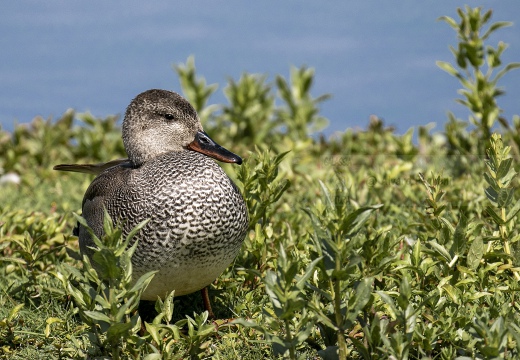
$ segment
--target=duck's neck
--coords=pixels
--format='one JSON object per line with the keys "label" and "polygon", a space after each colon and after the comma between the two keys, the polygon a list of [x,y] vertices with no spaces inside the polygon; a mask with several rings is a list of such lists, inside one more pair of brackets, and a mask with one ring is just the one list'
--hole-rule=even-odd
{"label": "duck's neck", "polygon": [[175,146],[171,143],[166,143],[156,138],[156,141],[143,141],[143,139],[152,139],[154,138],[142,133],[139,137],[127,136],[123,135],[123,140],[128,157],[134,166],[140,167],[144,163],[162,154],[174,151],[186,151],[182,146]]}

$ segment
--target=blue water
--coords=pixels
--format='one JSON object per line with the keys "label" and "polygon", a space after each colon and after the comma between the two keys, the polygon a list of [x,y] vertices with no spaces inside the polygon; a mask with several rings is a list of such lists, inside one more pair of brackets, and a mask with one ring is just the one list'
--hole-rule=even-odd
{"label": "blue water", "polygon": [[[447,45],[456,44],[455,32],[446,24],[435,20],[442,15],[456,16],[455,7],[465,4],[451,0],[419,1],[414,0],[392,1],[269,1],[252,3],[236,0],[223,2],[211,1],[175,2],[104,1],[74,2],[64,1],[27,1],[3,2],[0,13],[0,123],[3,129],[12,129],[14,122],[28,122],[35,116],[58,117],[69,108],[82,112],[89,111],[96,116],[123,113],[126,106],[135,95],[148,88],[162,88],[179,91],[180,87],[171,65],[185,62],[189,55],[195,55],[198,72],[210,83],[220,83],[219,91],[210,99],[213,104],[227,101],[222,91],[228,77],[236,79],[244,72],[263,73],[272,79],[277,73],[288,77],[290,65],[314,67],[316,72],[313,95],[331,93],[333,98],[322,104],[322,114],[331,121],[326,134],[352,127],[365,127],[371,114],[376,114],[403,133],[410,127],[435,122],[441,130],[448,110],[455,111],[458,116],[467,117],[464,108],[454,102],[460,83],[436,67],[435,60],[453,61]],[[515,26],[500,31],[499,36],[491,39],[493,44],[500,38],[511,45],[504,55],[505,62],[520,61],[520,1],[515,0],[468,2],[472,5],[483,4],[494,9],[494,20],[516,21]],[[499,100],[507,118],[520,112],[520,69],[503,80],[507,94]]]}

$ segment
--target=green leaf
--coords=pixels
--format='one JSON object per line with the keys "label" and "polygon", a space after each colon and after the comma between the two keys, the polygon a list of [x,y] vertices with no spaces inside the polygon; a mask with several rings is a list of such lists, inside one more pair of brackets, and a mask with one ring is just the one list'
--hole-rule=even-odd
{"label": "green leaf", "polygon": [[323,257],[323,262],[319,265],[322,265],[326,275],[330,278],[335,270],[336,266],[335,260],[339,253],[340,252],[333,239],[329,236],[330,237],[318,238],[315,239],[317,243],[318,243],[316,247],[320,248],[322,257]]}
{"label": "green leaf", "polygon": [[232,321],[232,324],[236,324],[251,328],[256,330],[262,333],[266,333],[266,329],[265,329],[257,323],[253,321],[246,320],[242,318],[239,318]]}
{"label": "green leaf", "polygon": [[445,22],[453,28],[453,29],[458,30],[459,28],[459,26],[457,22],[452,18],[448,16],[442,16],[438,18],[437,21],[443,21]]}
{"label": "green leaf", "polygon": [[414,245],[412,252],[412,263],[415,267],[419,267],[421,263],[421,243],[419,239],[417,239]]}
{"label": "green leaf", "polygon": [[113,344],[117,342],[120,338],[125,337],[127,337],[125,335],[132,329],[133,325],[130,323],[117,323],[112,325],[108,328],[107,335],[108,341]]}
{"label": "green leaf", "polygon": [[125,315],[130,314],[132,311],[137,310],[139,303],[139,298],[135,295],[131,297],[125,302],[120,306],[115,316],[115,321],[121,321],[123,320]]}
{"label": "green leaf", "polygon": [[132,229],[127,236],[127,239],[130,240],[148,223],[150,219],[147,219],[141,222]]}
{"label": "green leaf", "polygon": [[82,217],[82,216],[75,213],[72,213],[77,222],[78,222],[83,226],[86,228],[88,228],[88,225],[85,218]]}
{"label": "green leaf", "polygon": [[321,180],[319,180],[319,184],[325,197],[327,206],[332,209],[334,208],[334,203],[328,189],[325,185]]}
{"label": "green leaf", "polygon": [[479,265],[483,257],[484,251],[484,244],[482,238],[483,237],[477,236],[473,241],[469,249],[467,259],[467,264],[471,269],[476,270]]}
{"label": "green leaf", "polygon": [[461,255],[464,251],[466,247],[466,237],[467,219],[465,215],[461,214],[459,222],[455,230],[453,238],[453,243],[451,249],[451,253],[457,254]]}
{"label": "green leaf", "polygon": [[369,302],[371,298],[372,294],[372,286],[374,278],[370,277],[362,280],[357,284],[353,293],[354,299],[353,303],[349,306],[347,316],[347,320],[354,322],[357,317],[362,310]]}
{"label": "green leaf", "polygon": [[19,304],[15,306],[10,310],[8,317],[7,316],[8,321],[12,321],[23,307],[24,307],[24,304]]}
{"label": "green leaf", "polygon": [[506,219],[506,223],[510,222],[513,218],[515,218],[518,213],[520,210],[520,198],[515,204],[512,209],[508,212]]}
{"label": "green leaf", "polygon": [[500,189],[498,196],[497,207],[500,208],[505,208],[509,206],[513,198],[514,190],[513,188],[502,188],[504,189]]}
{"label": "green leaf", "polygon": [[347,234],[347,237],[351,237],[357,233],[368,219],[372,212],[382,207],[384,204],[378,204],[376,205],[368,206],[360,208],[349,214],[343,221],[341,225],[341,229]]}
{"label": "green leaf", "polygon": [[216,332],[217,331],[216,326],[217,325],[211,324],[206,324],[199,328],[197,332],[197,336],[199,336],[204,337]]}
{"label": "green leaf", "polygon": [[89,234],[94,242],[95,243],[100,242],[100,240],[93,231],[88,225],[86,219],[79,215],[75,213],[73,213],[73,215],[76,220],[82,227],[86,229]]}
{"label": "green leaf", "polygon": [[440,206],[435,210],[433,214],[434,216],[438,216],[445,210],[446,206],[447,205],[442,205]]}
{"label": "green leaf", "polygon": [[173,302],[175,291],[171,291],[166,297],[164,300],[162,313],[163,311],[164,315],[165,318],[167,324],[171,321],[173,314],[174,304]]}
{"label": "green leaf", "polygon": [[496,82],[501,78],[508,72],[514,69],[520,68],[520,63],[516,62],[517,63],[511,63],[507,65],[500,71],[497,74],[493,80],[493,82]]}
{"label": "green leaf", "polygon": [[442,61],[436,61],[436,65],[443,70],[453,76],[458,77],[461,75],[459,73],[450,63]]}
{"label": "green leaf", "polygon": [[499,168],[496,174],[496,176],[498,179],[502,179],[509,171],[511,167],[513,158],[507,158],[509,159],[505,159],[500,163]]}
{"label": "green leaf", "polygon": [[291,150],[289,150],[281,153],[275,156],[273,163],[273,167],[277,167],[280,163],[286,156],[287,154],[291,152]]}
{"label": "green leaf", "polygon": [[160,338],[159,328],[158,326],[145,322],[145,327],[147,331],[151,336],[154,341],[158,344],[160,344],[162,340],[161,336]]}
{"label": "green leaf", "polygon": [[439,220],[443,225],[444,226],[443,229],[446,229],[447,233],[451,234],[455,232],[455,229],[449,220],[444,217],[439,217]]}
{"label": "green leaf", "polygon": [[[495,179],[491,177],[488,173],[485,173],[483,174],[486,181],[494,190],[498,191],[500,188],[500,187]],[[491,170],[493,170],[492,168]]]}
{"label": "green leaf", "polygon": [[511,181],[517,174],[517,172],[512,168],[511,168],[508,173],[501,178],[501,181],[504,187],[509,186],[509,185]]}
{"label": "green leaf", "polygon": [[494,222],[498,225],[504,225],[505,222],[502,219],[495,211],[491,206],[487,205],[485,209],[485,212],[489,215],[490,215]]}
{"label": "green leaf", "polygon": [[151,271],[144,274],[137,280],[133,286],[129,291],[130,293],[140,291],[144,291],[149,284],[153,278],[157,271]]}
{"label": "green leaf", "polygon": [[25,260],[17,258],[11,257],[0,257],[0,261],[11,262],[12,262],[24,265],[28,263]]}
{"label": "green leaf", "polygon": [[286,179],[283,179],[280,184],[277,186],[276,191],[273,195],[271,202],[273,203],[277,202],[280,198],[286,191],[286,190],[290,188],[291,184],[290,180]]}
{"label": "green leaf", "polygon": [[84,278],[84,274],[78,269],[77,268],[66,263],[62,263],[61,265],[62,265],[63,272],[66,273],[66,277],[67,277],[69,281],[71,276],[72,277],[78,279]]}
{"label": "green leaf", "polygon": [[460,294],[460,292],[456,288],[451,285],[446,283],[447,284],[442,285],[442,289],[449,295],[451,299],[455,304],[459,304]]}
{"label": "green leaf", "polygon": [[106,249],[102,249],[102,250],[95,252],[92,258],[98,265],[98,269],[100,276],[104,279],[116,279],[120,278],[121,274],[121,269],[118,264],[117,258],[111,251]]}
{"label": "green leaf", "polygon": [[308,321],[304,327],[302,328],[304,329],[299,329],[298,333],[296,335],[295,339],[293,339],[293,344],[296,345],[301,344],[310,336],[314,329],[315,325],[313,321]]}
{"label": "green leaf", "polygon": [[84,311],[84,314],[88,317],[94,320],[99,321],[105,322],[109,324],[111,323],[111,319],[106,315],[100,312],[96,311]]}
{"label": "green leaf", "polygon": [[321,261],[323,257],[319,257],[314,260],[308,265],[307,266],[305,271],[303,275],[299,277],[298,282],[297,280],[296,286],[297,288],[302,289],[307,281],[312,275],[314,272],[315,266]]}
{"label": "green leaf", "polygon": [[388,305],[393,314],[391,315],[396,316],[394,315],[398,313],[398,310],[392,298],[386,293],[382,291],[376,291],[376,292],[387,305]]}
{"label": "green leaf", "polygon": [[273,352],[273,355],[276,357],[283,356],[289,349],[289,348],[285,343],[283,340],[276,336],[272,336],[271,340],[271,344]]}
{"label": "green leaf", "polygon": [[324,349],[318,351],[318,354],[322,360],[335,360],[339,359],[339,347],[335,345],[334,346],[330,345],[332,346],[328,346]]}
{"label": "green leaf", "polygon": [[486,297],[493,296],[493,293],[487,292],[480,292],[479,291],[472,293],[468,298],[468,300],[473,301],[477,300],[483,297]]}
{"label": "green leaf", "polygon": [[103,209],[104,214],[103,221],[103,227],[105,234],[112,234],[114,230],[112,220],[105,206]]}
{"label": "green leaf", "polygon": [[488,29],[481,37],[484,40],[486,40],[492,33],[501,28],[506,27],[512,26],[513,24],[512,22],[502,21],[498,22],[496,22],[491,25]]}
{"label": "green leaf", "polygon": [[412,292],[410,284],[407,277],[403,277],[401,280],[399,288],[399,295],[397,298],[397,302],[398,304],[403,310],[407,308],[409,304],[410,297]]}
{"label": "green leaf", "polygon": [[436,242],[436,241],[433,240],[428,242],[428,244],[432,247],[435,252],[443,257],[447,262],[451,262],[452,258],[452,257],[446,249],[441,245]]}
{"label": "green leaf", "polygon": [[153,354],[149,354],[144,357],[143,360],[162,360],[163,358],[164,357],[160,354],[156,353],[151,353]]}
{"label": "green leaf", "polygon": [[55,323],[63,323],[65,322],[61,319],[56,317],[50,317],[46,319],[46,326],[44,332],[46,338],[48,338],[50,336],[51,330],[51,325]]}
{"label": "green leaf", "polygon": [[490,186],[485,189],[486,198],[487,197],[493,204],[497,204],[498,202],[498,195],[497,191]]}

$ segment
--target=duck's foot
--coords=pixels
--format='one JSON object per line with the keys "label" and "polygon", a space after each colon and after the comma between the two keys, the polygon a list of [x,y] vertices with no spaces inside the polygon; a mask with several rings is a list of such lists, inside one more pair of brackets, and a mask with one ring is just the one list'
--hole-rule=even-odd
{"label": "duck's foot", "polygon": [[212,320],[216,319],[215,318],[215,316],[212,310],[212,309],[209,297],[208,288],[209,287],[203,287],[205,288],[201,289],[201,293],[205,310],[208,311],[208,318]]}

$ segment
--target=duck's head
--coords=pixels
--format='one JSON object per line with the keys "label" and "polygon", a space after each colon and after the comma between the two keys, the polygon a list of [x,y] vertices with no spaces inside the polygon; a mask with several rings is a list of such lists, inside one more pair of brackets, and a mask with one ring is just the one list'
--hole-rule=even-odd
{"label": "duck's head", "polygon": [[242,164],[242,159],[238,156],[217,144],[204,132],[196,111],[187,100],[175,92],[153,89],[139,94],[128,106],[123,123],[123,141],[130,160],[135,166],[139,166],[148,160],[166,152],[191,150],[199,152],[223,162]]}

